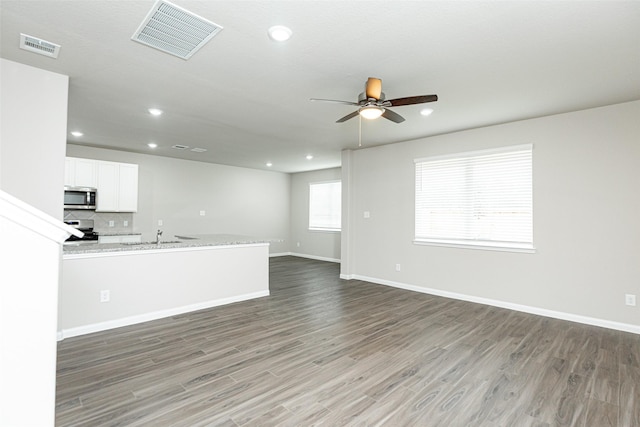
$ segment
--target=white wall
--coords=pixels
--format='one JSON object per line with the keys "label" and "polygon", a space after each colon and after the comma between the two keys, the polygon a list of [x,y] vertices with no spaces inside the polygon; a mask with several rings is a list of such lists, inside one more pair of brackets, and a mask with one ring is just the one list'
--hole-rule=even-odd
{"label": "white wall", "polygon": [[[171,240],[175,234],[238,234],[285,240],[271,244],[270,253],[289,252],[290,190],[290,178],[289,174],[214,164],[68,144],[67,156],[120,162],[135,163],[139,165],[139,183],[138,212],[133,215],[133,231],[143,233],[143,240],[154,240],[157,228],[163,229],[163,240]],[[206,216],[200,216],[201,209],[205,211]],[[163,226],[158,226],[158,220],[163,220]]]}
{"label": "white wall", "polygon": [[[343,174],[347,179],[348,204],[344,209],[350,209],[347,234],[343,226],[343,277],[367,278],[382,283],[506,306],[599,324],[640,333],[640,307],[624,306],[624,294],[629,293],[640,296],[640,101],[478,129],[345,153],[343,157]],[[534,144],[534,243],[538,252],[527,254],[414,245],[414,158],[519,144]],[[364,219],[362,212],[371,211],[371,219]],[[399,262],[402,271],[394,271]]]}
{"label": "white wall", "polygon": [[341,168],[336,168],[291,174],[291,252],[295,255],[338,262],[340,258],[340,246],[341,232],[310,231],[308,227],[309,221],[309,184],[315,182],[341,180]]}
{"label": "white wall", "polygon": [[58,219],[62,219],[63,209],[64,162],[66,139],[68,89],[68,76],[61,75],[0,58],[0,188],[10,194],[24,201]]}
{"label": "white wall", "polygon": [[[0,299],[1,303],[0,340],[2,348],[0,380],[2,407],[0,411],[0,424],[14,426],[53,425],[55,400],[56,332],[58,283],[60,262],[60,243],[49,238],[40,230],[33,234],[25,225],[26,214],[12,221],[6,220],[7,206],[3,204],[0,208],[2,218],[0,226]],[[66,138],[68,77],[6,60],[0,58],[0,189],[56,219],[62,219],[63,208],[64,157]]]}

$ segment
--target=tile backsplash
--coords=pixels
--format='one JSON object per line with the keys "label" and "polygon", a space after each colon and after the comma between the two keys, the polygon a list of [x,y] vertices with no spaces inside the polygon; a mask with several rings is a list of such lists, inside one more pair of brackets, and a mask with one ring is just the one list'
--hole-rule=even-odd
{"label": "tile backsplash", "polygon": [[[94,219],[94,231],[105,233],[110,233],[133,232],[133,213],[100,212],[97,212],[89,210],[64,210],[64,220],[87,219]],[[109,226],[109,221],[113,221],[113,227]]]}

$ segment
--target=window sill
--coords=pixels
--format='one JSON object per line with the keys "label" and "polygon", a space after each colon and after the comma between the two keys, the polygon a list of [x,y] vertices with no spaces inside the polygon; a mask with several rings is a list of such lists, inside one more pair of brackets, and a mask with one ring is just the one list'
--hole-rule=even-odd
{"label": "window sill", "polygon": [[531,244],[525,244],[502,242],[477,242],[437,239],[416,239],[412,242],[417,245],[421,245],[445,247],[482,250],[498,251],[522,253],[536,253],[536,248]]}
{"label": "window sill", "polygon": [[310,228],[307,230],[314,232],[323,232],[336,233],[340,233],[341,231],[341,229],[337,229],[321,228]]}

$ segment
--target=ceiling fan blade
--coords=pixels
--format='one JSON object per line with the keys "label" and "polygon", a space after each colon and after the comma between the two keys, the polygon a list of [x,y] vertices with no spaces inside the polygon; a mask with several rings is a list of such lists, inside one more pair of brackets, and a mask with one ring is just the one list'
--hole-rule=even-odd
{"label": "ceiling fan blade", "polygon": [[381,79],[369,77],[366,84],[365,91],[367,99],[372,98],[377,99],[375,100],[380,100],[381,95],[382,91],[381,89],[382,85]]}
{"label": "ceiling fan blade", "polygon": [[389,109],[385,109],[381,116],[396,123],[400,123],[406,120],[400,115],[396,113]]}
{"label": "ceiling fan blade", "polygon": [[337,103],[349,105],[359,106],[360,104],[354,102],[338,100],[328,99],[326,99],[310,98],[310,101],[315,101]]}
{"label": "ceiling fan blade", "polygon": [[390,102],[392,106],[400,106],[418,104],[438,101],[438,95],[424,95],[422,96],[416,96],[400,98],[395,99],[386,101],[386,102]]}
{"label": "ceiling fan blade", "polygon": [[357,116],[359,113],[357,110],[337,120],[336,123],[341,123],[346,121],[352,118]]}

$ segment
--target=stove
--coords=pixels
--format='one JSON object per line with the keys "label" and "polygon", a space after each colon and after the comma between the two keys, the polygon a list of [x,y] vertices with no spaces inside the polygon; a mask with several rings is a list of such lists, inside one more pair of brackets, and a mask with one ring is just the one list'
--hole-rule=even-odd
{"label": "stove", "polygon": [[77,229],[84,233],[84,237],[78,237],[71,235],[65,242],[86,242],[97,243],[98,239],[98,234],[93,231],[94,227],[94,221],[89,219],[84,219],[82,220],[65,220],[64,222],[68,225]]}

